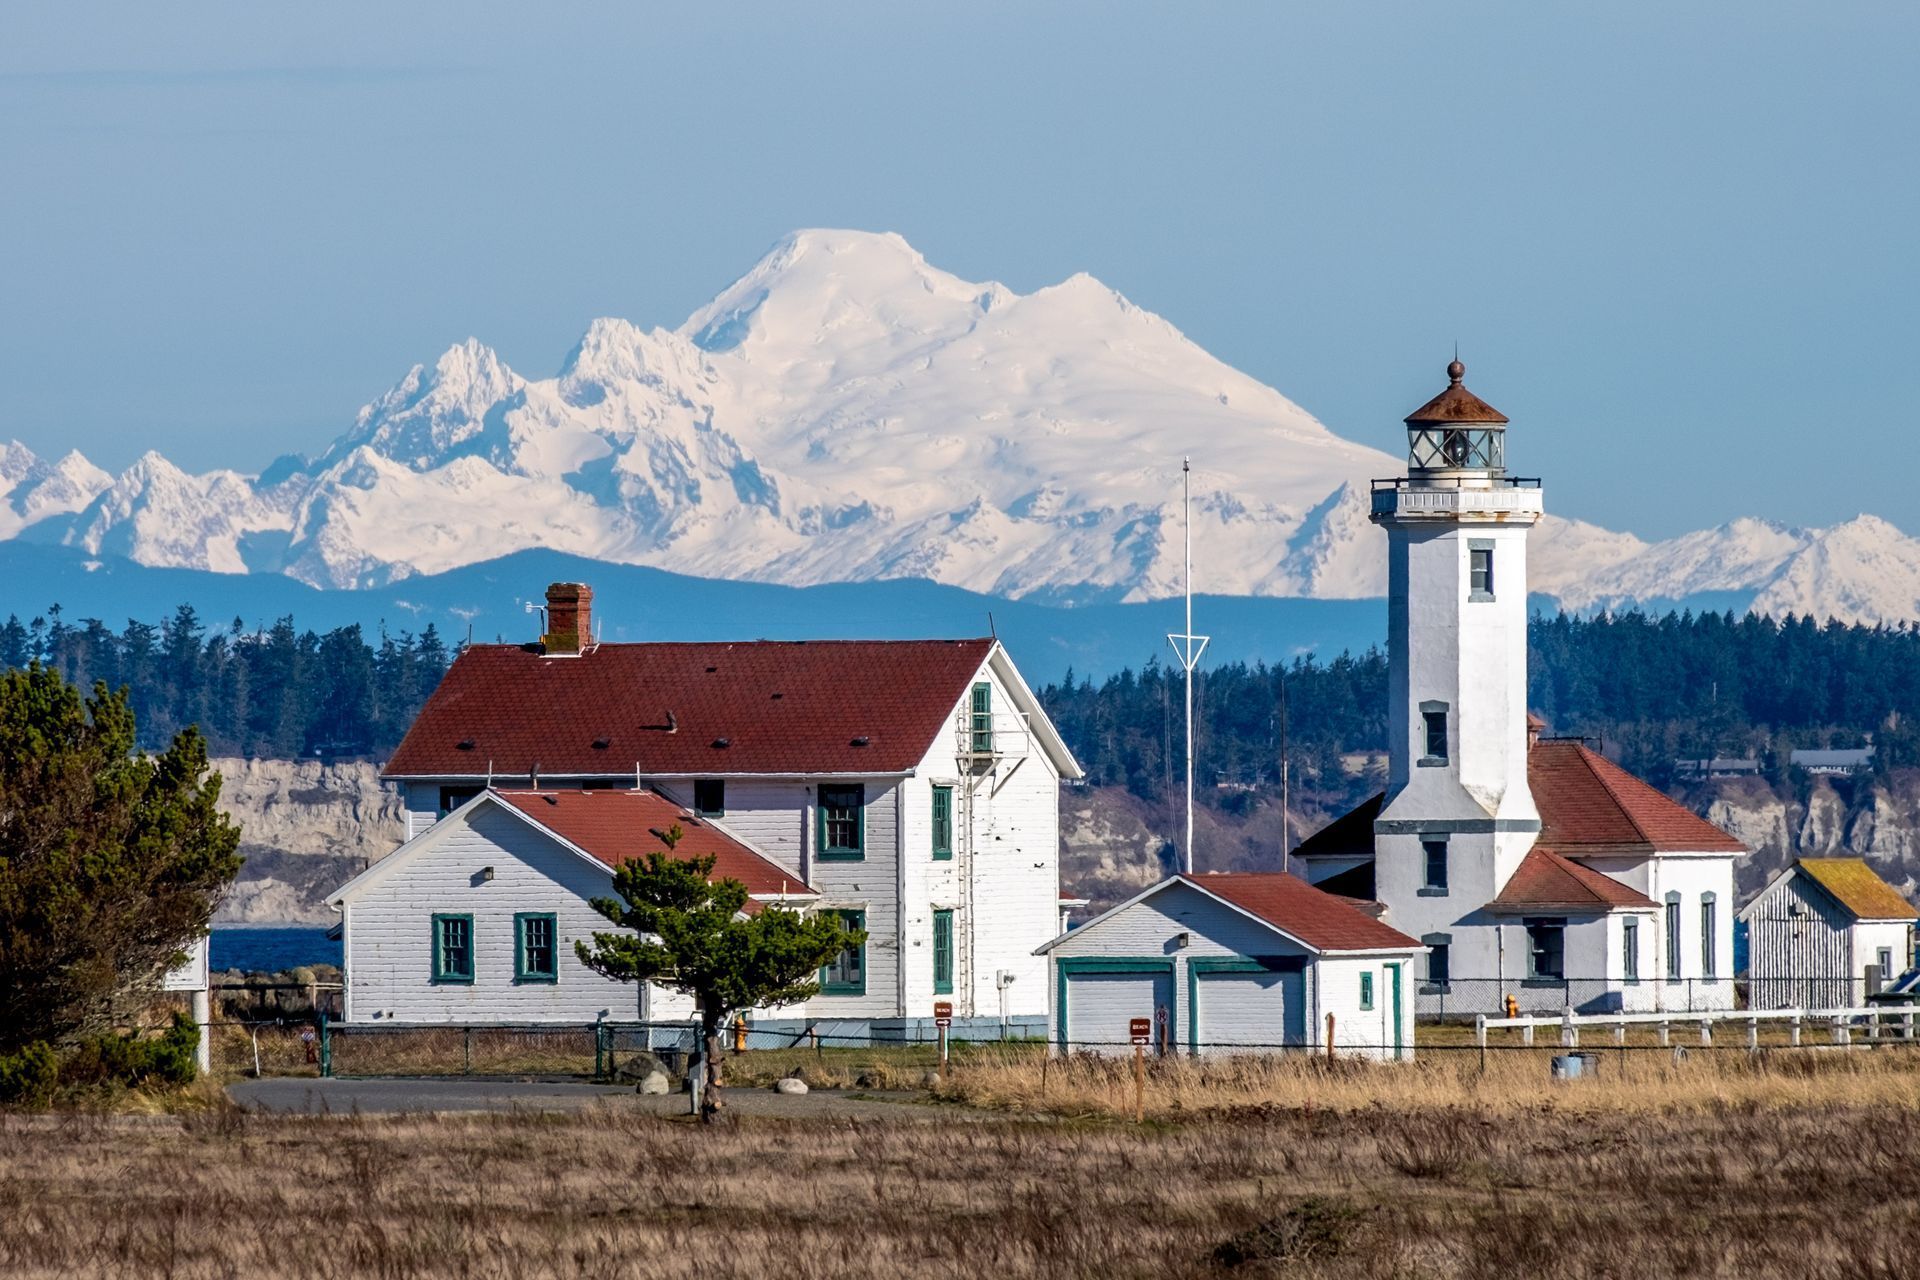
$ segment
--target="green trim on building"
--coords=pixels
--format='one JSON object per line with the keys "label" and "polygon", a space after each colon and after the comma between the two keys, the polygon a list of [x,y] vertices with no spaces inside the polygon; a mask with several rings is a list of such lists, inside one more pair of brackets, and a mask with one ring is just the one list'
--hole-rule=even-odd
{"label": "green trim on building", "polygon": [[1067,999],[1068,977],[1079,973],[1136,973],[1165,974],[1173,978],[1176,963],[1172,957],[1143,956],[1139,957],[1074,957],[1060,958],[1055,961],[1057,1044],[1070,1047],[1067,1031]]}
{"label": "green trim on building", "polygon": [[[1280,973],[1293,972],[1305,974],[1306,956],[1269,956],[1263,957],[1225,956],[1220,957],[1191,957],[1187,959],[1187,1018],[1189,1030],[1189,1052],[1197,1055],[1200,1050],[1198,1019],[1198,994],[1199,980],[1202,975],[1220,973]],[[1284,1042],[1286,1028],[1282,1026],[1282,1038]]]}
{"label": "green trim on building", "polygon": [[953,856],[953,808],[954,788],[949,785],[934,785],[931,789],[932,796],[931,805],[931,856],[933,860],[951,860]]}
{"label": "green trim on building", "polygon": [[973,685],[971,693],[970,716],[971,751],[976,754],[990,754],[993,750],[992,684],[984,681]]}
{"label": "green trim on building", "polygon": [[[556,983],[558,979],[559,942],[556,915],[551,912],[521,912],[514,915],[515,962],[515,981],[521,983]],[[528,923],[536,920],[545,922],[547,929],[545,948],[547,953],[545,969],[535,969],[529,961],[528,935],[527,930]]]}
{"label": "green trim on building", "polygon": [[[861,996],[866,994],[865,942],[858,947],[846,949],[856,954],[857,979],[832,980],[828,977],[832,965],[822,967],[820,973],[820,990],[822,995],[838,995]],[[835,912],[851,930],[864,930],[866,912],[862,910],[844,909]]]}
{"label": "green trim on building", "polygon": [[[435,983],[454,984],[473,984],[476,966],[473,916],[468,913],[436,913],[431,916],[432,946],[431,981]],[[448,962],[450,950],[464,954],[464,969],[454,969]],[[461,940],[450,947],[447,926],[458,925],[462,928]]]}
{"label": "green trim on building", "polygon": [[950,909],[935,909],[933,913],[933,990],[935,994],[950,995],[954,989],[954,911]]}
{"label": "green trim on building", "polygon": [[[815,808],[816,824],[816,858],[820,861],[864,861],[865,784],[821,784],[817,791]],[[836,809],[853,808],[853,844],[832,844],[828,840],[829,823],[827,812],[830,807]],[[829,795],[835,797],[835,803],[828,805]]]}

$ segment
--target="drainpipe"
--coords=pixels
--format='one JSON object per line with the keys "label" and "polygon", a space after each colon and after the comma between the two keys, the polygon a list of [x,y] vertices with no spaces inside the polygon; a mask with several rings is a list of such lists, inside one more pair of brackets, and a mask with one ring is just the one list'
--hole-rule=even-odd
{"label": "drainpipe", "polygon": [[903,1019],[912,1016],[908,1004],[908,989],[907,864],[905,829],[905,779],[899,779],[894,786],[896,879],[896,981],[898,1014]]}

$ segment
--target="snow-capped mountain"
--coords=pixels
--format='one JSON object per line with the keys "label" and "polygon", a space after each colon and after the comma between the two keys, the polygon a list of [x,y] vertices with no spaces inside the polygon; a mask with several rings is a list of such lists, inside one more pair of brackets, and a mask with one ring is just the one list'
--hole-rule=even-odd
{"label": "snow-capped mountain", "polygon": [[113,478],[74,450],[55,463],[46,463],[18,441],[0,445],[0,538],[8,538],[45,520],[81,511],[113,483]]}
{"label": "snow-capped mountain", "polygon": [[[1197,589],[1224,594],[1365,598],[1384,593],[1384,556],[1367,516],[1368,479],[1400,473],[1402,460],[1343,440],[1278,392],[1216,360],[1170,325],[1084,274],[1026,295],[938,271],[897,235],[805,230],[785,238],[754,268],[672,331],[596,319],[554,378],[527,379],[472,339],[410,372],[316,458],[283,460],[262,476],[185,474],[154,453],[112,478],[74,454],[49,467],[18,444],[0,452],[0,538],[23,534],[154,565],[286,574],[320,587],[374,586],[536,548],[711,577],[805,584],[911,576],[1014,598],[1140,600],[1175,594],[1181,581],[1178,462],[1199,455],[1192,479]],[[1790,530],[1752,520],[1654,545],[1578,522],[1548,519],[1533,542],[1533,585],[1574,607],[1711,592],[1751,592],[1762,607],[1865,618],[1920,616],[1920,545],[1885,523],[1865,518],[1827,531]]]}

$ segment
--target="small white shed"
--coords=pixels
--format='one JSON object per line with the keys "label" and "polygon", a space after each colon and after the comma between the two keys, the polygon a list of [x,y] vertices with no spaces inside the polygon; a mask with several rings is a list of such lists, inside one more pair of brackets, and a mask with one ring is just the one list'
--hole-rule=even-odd
{"label": "small white shed", "polygon": [[1350,902],[1284,874],[1237,873],[1171,877],[1038,949],[1052,961],[1050,1037],[1057,1052],[1130,1053],[1129,1024],[1136,1018],[1151,1019],[1155,1053],[1225,1054],[1325,1050],[1330,1014],[1335,1052],[1385,1060],[1411,1059],[1414,1039],[1414,986],[1423,945],[1375,919]]}
{"label": "small white shed", "polygon": [[1906,972],[1913,964],[1914,924],[1920,913],[1861,858],[1802,858],[1783,870],[1739,913],[1748,928],[1749,1007],[1758,1008],[1852,1008]]}

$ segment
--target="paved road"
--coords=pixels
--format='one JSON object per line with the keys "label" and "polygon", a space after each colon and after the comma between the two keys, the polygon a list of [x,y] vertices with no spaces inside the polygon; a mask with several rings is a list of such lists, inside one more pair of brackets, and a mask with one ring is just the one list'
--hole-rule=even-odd
{"label": "paved road", "polygon": [[[363,1079],[269,1078],[238,1081],[228,1086],[228,1094],[242,1107],[280,1113],[329,1114],[453,1111],[573,1110],[599,1103],[666,1116],[686,1115],[688,1104],[684,1095],[638,1096],[632,1088],[581,1083],[470,1079]],[[781,1095],[763,1088],[726,1090],[725,1108],[738,1115],[800,1118],[866,1115],[901,1120],[932,1120],[974,1115],[958,1108],[905,1105],[921,1097],[915,1094],[849,1096],[834,1091],[819,1091],[802,1096]]]}

